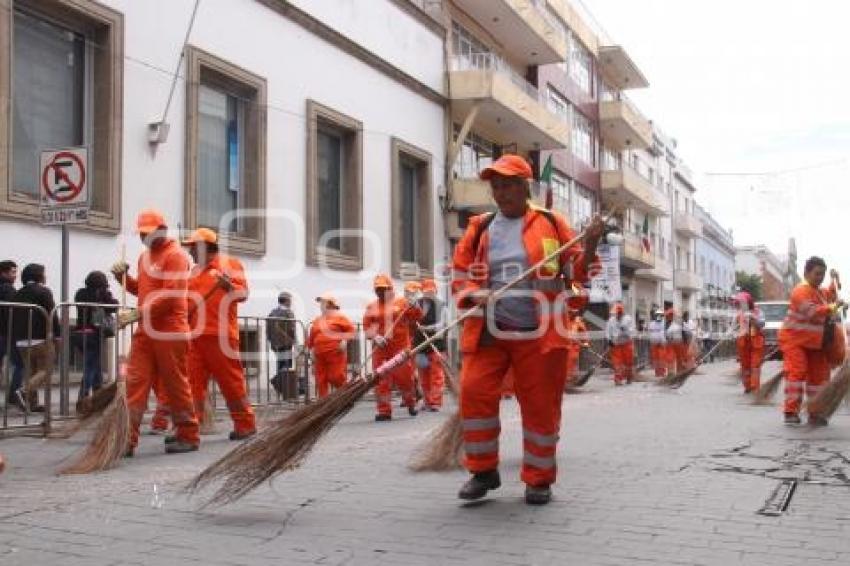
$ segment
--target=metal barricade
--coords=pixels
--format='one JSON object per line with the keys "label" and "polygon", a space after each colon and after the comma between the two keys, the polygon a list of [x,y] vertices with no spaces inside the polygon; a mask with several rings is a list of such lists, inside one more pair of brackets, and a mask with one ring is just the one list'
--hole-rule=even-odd
{"label": "metal barricade", "polygon": [[[53,414],[59,418],[68,418],[73,416],[71,409],[72,403],[77,406],[81,400],[101,387],[114,381],[117,377],[119,353],[119,331],[129,337],[133,330],[132,326],[120,331],[117,328],[117,313],[120,308],[118,304],[66,301],[56,305],[51,317],[60,320],[59,353],[58,405]],[[71,317],[71,309],[75,309],[76,317]]]}
{"label": "metal barricade", "polygon": [[[52,322],[50,315],[45,309],[38,305],[10,302],[0,302],[0,315],[5,323],[0,329],[6,333],[0,336],[2,355],[0,367],[0,383],[2,387],[2,425],[0,431],[4,434],[8,432],[39,432],[43,434],[49,431],[52,413],[51,392],[51,380],[55,357]],[[43,388],[44,409],[40,422],[32,415],[41,413],[32,409],[38,404],[39,390]],[[44,336],[35,336],[37,330],[35,322],[40,319],[43,323]],[[14,411],[10,405],[15,405]]]}
{"label": "metal barricade", "polygon": [[[308,334],[309,327],[303,320],[274,317],[248,316],[239,316],[240,344],[240,355],[249,395],[253,405],[258,406],[309,403],[315,396],[315,384],[311,377],[311,362],[304,345]],[[269,342],[269,323],[289,323],[295,325],[296,335],[292,349],[278,351],[273,350]],[[212,394],[214,408],[218,408],[218,394]]]}

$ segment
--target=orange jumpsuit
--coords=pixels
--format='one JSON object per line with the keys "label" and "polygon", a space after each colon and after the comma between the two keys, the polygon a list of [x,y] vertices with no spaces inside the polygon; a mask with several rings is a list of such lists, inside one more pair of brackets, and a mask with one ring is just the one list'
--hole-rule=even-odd
{"label": "orange jumpsuit", "polygon": [[[561,421],[561,402],[566,383],[569,340],[568,331],[568,301],[563,273],[571,271],[574,282],[584,283],[589,277],[584,267],[585,255],[577,244],[545,264],[529,278],[530,287],[538,298],[552,309],[538,309],[538,330],[534,332],[515,332],[516,336],[493,337],[486,329],[485,318],[473,316],[464,321],[460,342],[463,358],[460,396],[466,468],[473,473],[495,470],[499,464],[500,404],[505,374],[513,370],[516,395],[521,409],[524,440],[524,452],[521,477],[526,484],[536,486],[550,485],[556,481],[556,451]],[[471,218],[466,232],[456,247],[453,263],[452,289],[461,311],[474,306],[467,295],[490,287],[490,232],[481,228],[485,215]],[[534,265],[572,238],[575,234],[560,214],[530,207],[522,220],[521,244],[525,249],[528,266]]]}
{"label": "orange jumpsuit", "polygon": [[824,324],[831,311],[829,304],[836,300],[837,295],[834,285],[827,289],[817,289],[805,282],[796,286],[791,293],[789,310],[779,333],[779,340],[783,355],[783,364],[785,372],[785,394],[784,413],[789,414],[796,414],[800,411],[804,393],[810,399],[817,394],[829,379],[830,366],[826,354],[822,349]]}
{"label": "orange jumpsuit", "polygon": [[634,369],[634,349],[632,337],[633,331],[631,317],[624,315],[619,318],[615,316],[609,319],[606,329],[606,337],[611,344],[610,349],[610,359],[614,372],[614,383],[620,385],[625,381],[630,383],[633,379]]}
{"label": "orange jumpsuit", "polygon": [[312,350],[314,354],[314,369],[319,399],[328,395],[330,386],[337,388],[342,387],[346,381],[347,354],[346,350],[340,350],[340,343],[353,339],[355,331],[353,323],[344,315],[337,310],[333,310],[315,318],[311,324],[309,333],[306,342],[306,347]]}
{"label": "orange jumpsuit", "polygon": [[589,346],[587,339],[587,328],[583,320],[580,316],[575,316],[570,323],[570,341],[568,349],[567,368],[567,383],[571,382],[578,378],[577,373],[582,346],[583,347]]}
{"label": "orange jumpsuit", "polygon": [[650,345],[650,357],[654,368],[655,376],[661,378],[666,377],[668,370],[666,336],[663,320],[658,319],[650,322],[648,326],[648,330]]}
{"label": "orange jumpsuit", "polygon": [[760,388],[761,367],[764,354],[765,339],[762,329],[765,322],[764,317],[759,308],[746,312],[739,312],[737,316],[738,334],[736,343],[738,359],[741,367],[741,378],[745,393],[756,391]]}
{"label": "orange jumpsuit", "polygon": [[[243,266],[238,259],[218,253],[205,266],[197,266],[193,269],[189,283],[190,325],[193,331],[188,364],[196,415],[203,415],[210,376],[215,379],[224,398],[234,424],[234,430],[238,435],[256,431],[255,416],[248,397],[246,383],[240,357],[239,327],[237,317],[237,305],[248,297],[248,289]],[[227,275],[233,288],[230,292],[218,286],[218,275]]]}
{"label": "orange jumpsuit", "polygon": [[[445,381],[444,360],[442,352],[446,349],[444,339],[438,339],[433,344],[434,348],[428,348],[418,355],[426,357],[426,364],[421,364],[417,361],[417,372],[423,393],[423,402],[426,407],[432,409],[438,409],[442,406]],[[423,312],[423,317],[420,323],[422,330],[414,332],[414,346],[418,346],[433,335],[436,327],[441,325],[441,312],[442,304],[435,298],[425,296],[419,304]]]}
{"label": "orange jumpsuit", "polygon": [[189,272],[188,257],[174,240],[166,239],[163,243],[145,251],[138,260],[138,278],[126,276],[127,291],[137,296],[141,319],[133,336],[128,364],[127,391],[131,422],[130,445],[137,447],[141,421],[147,408],[148,399],[153,382],[160,379],[168,400],[172,419],[176,428],[176,437],[183,442],[198,445],[200,441],[198,422],[195,416],[192,401],[192,394],[187,372],[188,331],[186,292]]}
{"label": "orange jumpsuit", "polygon": [[[411,349],[411,327],[414,322],[421,320],[423,313],[417,306],[410,306],[405,297],[396,297],[390,302],[374,301],[368,305],[363,320],[363,327],[366,337],[371,340],[380,335],[388,341],[384,348],[375,347],[372,357],[373,370],[377,370],[382,365],[403,351]],[[412,360],[408,360],[399,366],[388,372],[380,378],[376,387],[377,415],[392,415],[391,398],[393,385],[400,391],[404,404],[412,409],[416,405],[414,378],[414,369]]]}

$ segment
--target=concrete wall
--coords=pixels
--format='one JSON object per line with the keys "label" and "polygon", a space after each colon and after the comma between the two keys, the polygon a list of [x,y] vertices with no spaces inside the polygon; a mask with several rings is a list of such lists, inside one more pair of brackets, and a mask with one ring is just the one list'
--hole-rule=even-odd
{"label": "concrete wall", "polygon": [[[265,78],[268,90],[267,143],[267,207],[272,215],[267,222],[266,254],[262,257],[243,257],[254,294],[241,310],[245,314],[264,314],[270,310],[280,289],[290,289],[296,294],[296,307],[304,315],[316,315],[314,296],[323,290],[333,290],[340,295],[344,307],[359,316],[370,292],[373,273],[390,269],[391,138],[395,136],[430,153],[433,157],[435,262],[445,261],[442,215],[437,204],[445,152],[443,108],[253,0],[202,1],[189,43]],[[146,125],[161,116],[171,85],[172,73],[182,46],[193,2],[189,0],[103,0],[111,7],[124,13],[125,32],[122,228],[120,237],[74,230],[71,237],[71,292],[80,285],[88,270],[106,270],[118,257],[119,244],[126,239],[131,260],[142,250],[133,232],[135,216],[144,207],[157,206],[174,225],[183,217],[186,85],[180,78],[168,118],[171,128],[169,139],[153,155],[146,140]],[[306,99],[312,99],[362,121],[364,129],[363,224],[371,236],[364,245],[366,270],[356,273],[336,271],[323,273],[303,265],[306,179]],[[436,36],[387,0],[369,0],[369,10],[359,10],[360,1],[302,0],[297,3],[375,53],[435,88],[442,91],[443,50]],[[0,222],[0,241],[4,241],[4,255],[22,263],[35,261],[47,264],[49,284],[59,290],[59,229],[5,219]]]}

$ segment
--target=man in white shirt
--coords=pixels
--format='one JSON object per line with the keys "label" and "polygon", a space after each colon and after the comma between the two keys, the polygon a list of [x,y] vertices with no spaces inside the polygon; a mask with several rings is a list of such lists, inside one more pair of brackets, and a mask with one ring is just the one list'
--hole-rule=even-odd
{"label": "man in white shirt", "polygon": [[654,369],[656,377],[662,378],[667,376],[667,343],[663,318],[661,310],[656,310],[648,327],[648,331],[650,346],[650,356]]}

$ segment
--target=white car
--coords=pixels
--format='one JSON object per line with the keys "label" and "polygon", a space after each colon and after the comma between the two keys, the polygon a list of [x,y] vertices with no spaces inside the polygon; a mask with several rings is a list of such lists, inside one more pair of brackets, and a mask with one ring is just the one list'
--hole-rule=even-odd
{"label": "white car", "polygon": [[[778,332],[786,316],[790,303],[787,301],[766,301],[764,302],[757,302],[756,305],[761,311],[765,318],[765,326],[764,330],[765,340],[765,350],[768,354],[778,346]],[[782,356],[778,349],[776,353],[772,359],[778,359]]]}

